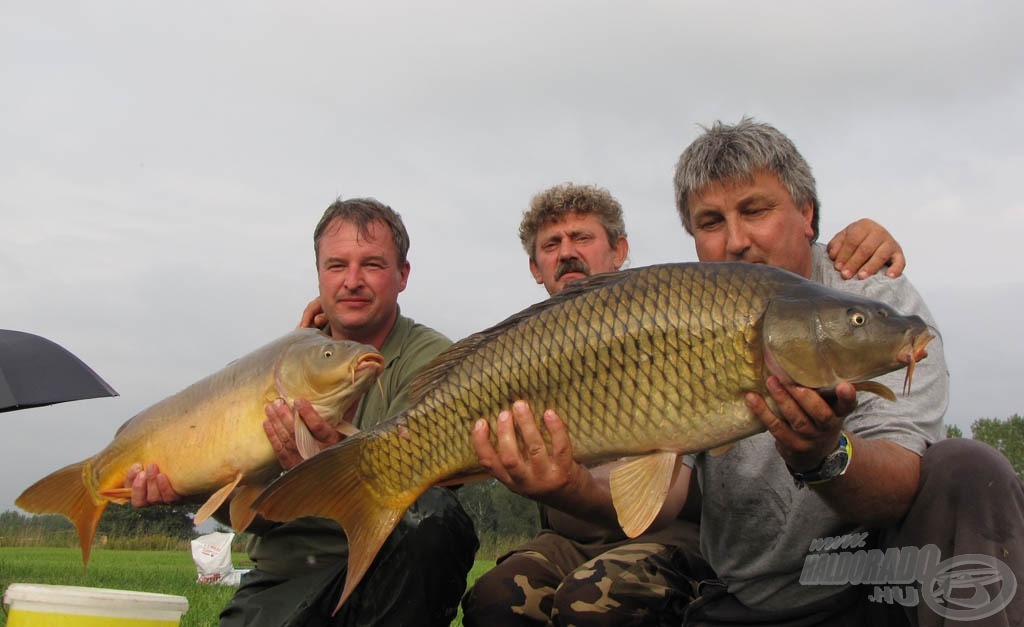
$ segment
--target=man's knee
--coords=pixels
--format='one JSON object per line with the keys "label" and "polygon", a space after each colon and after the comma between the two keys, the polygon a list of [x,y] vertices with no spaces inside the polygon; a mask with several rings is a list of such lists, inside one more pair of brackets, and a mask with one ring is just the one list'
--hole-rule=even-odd
{"label": "man's knee", "polygon": [[551,601],[554,590],[552,579],[558,580],[557,574],[549,571],[543,557],[528,552],[513,554],[490,570],[479,577],[463,598],[462,605],[465,625],[507,625],[537,623],[544,624],[551,611]]}
{"label": "man's knee", "polygon": [[955,438],[937,442],[926,450],[921,461],[921,482],[922,490],[939,488],[940,492],[956,503],[973,503],[985,492],[1005,489],[1020,490],[1020,482],[1012,466],[1002,453],[985,443],[969,439]]}
{"label": "man's knee", "polygon": [[571,573],[562,582],[555,592],[553,600],[553,613],[554,623],[558,625],[593,624],[604,614],[618,606],[619,602],[613,598],[613,588],[616,583],[616,578],[623,574],[618,572],[614,576],[609,570],[609,562],[596,559],[585,564]]}

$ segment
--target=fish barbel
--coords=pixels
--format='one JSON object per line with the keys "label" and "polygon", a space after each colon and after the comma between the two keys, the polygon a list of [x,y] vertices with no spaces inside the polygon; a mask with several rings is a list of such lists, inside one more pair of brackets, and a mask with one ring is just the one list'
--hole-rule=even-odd
{"label": "fish barbel", "polygon": [[[129,470],[134,463],[155,463],[168,478],[174,491],[181,495],[211,495],[196,515],[196,525],[213,513],[240,487],[230,506],[232,527],[242,531],[256,514],[248,506],[265,485],[282,470],[262,426],[265,405],[281,397],[291,405],[296,397],[308,400],[327,421],[339,426],[347,409],[362,396],[384,368],[383,357],[372,347],[353,342],[333,340],[314,329],[301,329],[288,334],[240,358],[219,371],[140,412],[121,427],[110,444],[93,457],[49,474],[24,491],[15,503],[28,512],[62,514],[75,523],[86,566],[98,520],[109,502],[129,503],[132,489],[123,486]],[[315,452],[312,435],[296,413],[296,441],[306,457]]]}
{"label": "fish barbel", "polygon": [[412,384],[410,409],[301,463],[270,485],[252,506],[273,521],[312,515],[334,519],[344,527],[350,542],[348,572],[340,608],[407,507],[431,485],[478,478],[482,472],[470,440],[475,421],[488,419],[494,439],[496,414],[521,398],[535,408],[553,408],[564,421],[572,442],[574,457],[584,465],[626,456],[640,456],[618,468],[611,478],[612,497],[624,531],[634,537],[647,528],[662,504],[649,485],[668,486],[678,454],[715,449],[765,429],[743,401],[747,391],[768,395],[764,383],[769,373],[810,388],[830,389],[842,381],[895,400],[891,390],[868,379],[912,364],[925,356],[924,346],[933,337],[919,316],[903,316],[884,304],[835,291],[778,268],[742,263],[681,264],[640,268],[593,276],[487,330],[460,340],[427,366]]}

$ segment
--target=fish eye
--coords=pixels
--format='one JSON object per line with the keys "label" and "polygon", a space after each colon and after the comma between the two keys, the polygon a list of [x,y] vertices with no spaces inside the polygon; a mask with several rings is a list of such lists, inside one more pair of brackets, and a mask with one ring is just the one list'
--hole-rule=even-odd
{"label": "fish eye", "polygon": [[862,311],[852,310],[849,313],[849,320],[852,325],[857,327],[862,326],[866,323],[867,319],[866,315]]}
{"label": "fish eye", "polygon": [[325,359],[330,359],[333,355],[333,351],[329,349],[325,349],[323,352],[322,357]]}

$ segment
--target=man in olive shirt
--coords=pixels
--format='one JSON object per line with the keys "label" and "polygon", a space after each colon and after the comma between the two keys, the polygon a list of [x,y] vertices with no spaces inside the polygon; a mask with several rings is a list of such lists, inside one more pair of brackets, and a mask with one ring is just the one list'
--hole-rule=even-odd
{"label": "man in olive shirt", "polygon": [[[239,590],[221,614],[221,627],[301,625],[450,625],[478,544],[470,519],[449,489],[433,487],[410,508],[382,549],[367,574],[337,615],[331,616],[344,583],[347,569],[348,542],[339,524],[323,518],[303,518],[282,524],[256,523],[248,552],[256,567],[243,577]],[[396,297],[406,287],[410,266],[406,258],[410,240],[397,213],[372,198],[337,201],[327,209],[314,233],[321,308],[331,337],[361,342],[378,348],[386,359],[380,391],[373,387],[346,419],[359,429],[368,428],[408,407],[406,390],[417,372],[451,343],[445,336],[400,314]],[[290,468],[302,460],[295,445],[292,411],[282,400],[268,406],[264,428],[283,468]],[[176,499],[153,467],[133,476],[133,505]],[[294,407],[323,448],[338,442],[345,436],[324,421],[307,401],[296,399]]]}

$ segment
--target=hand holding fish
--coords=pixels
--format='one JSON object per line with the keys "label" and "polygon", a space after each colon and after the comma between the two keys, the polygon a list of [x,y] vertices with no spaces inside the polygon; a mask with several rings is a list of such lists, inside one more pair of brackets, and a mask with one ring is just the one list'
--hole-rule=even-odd
{"label": "hand holding fish", "polygon": [[[549,431],[552,445],[547,444],[539,430],[532,411],[528,404],[523,401],[516,401],[511,409],[500,412],[496,420],[495,443],[491,442],[488,421],[478,421],[471,436],[473,445],[482,466],[493,476],[512,490],[529,498],[537,498],[563,490],[574,483],[574,479],[582,469],[572,457],[572,449],[563,423],[559,421]],[[549,410],[545,415],[546,422],[551,422],[550,417],[554,412]]]}
{"label": "hand holding fish", "polygon": [[[292,468],[306,458],[300,451],[295,432],[295,418],[287,403],[280,398],[265,407],[266,419],[263,423],[263,428],[282,468],[287,469]],[[305,424],[315,441],[315,446],[321,450],[339,442],[345,437],[338,429],[325,420],[307,400],[299,398],[294,401],[295,412]]]}
{"label": "hand holding fish", "polygon": [[131,504],[134,508],[175,503],[181,500],[181,496],[174,491],[167,476],[159,472],[158,465],[151,463],[146,465],[145,470],[142,464],[136,463],[130,468],[125,480],[125,487],[132,489]]}
{"label": "hand holding fish", "polygon": [[610,526],[617,525],[617,519],[606,479],[602,482],[596,479],[589,470],[574,459],[571,442],[565,424],[553,410],[547,409],[543,415],[544,424],[550,437],[550,445],[545,442],[529,405],[523,401],[516,401],[510,409],[499,413],[496,425],[496,444],[492,444],[487,420],[477,421],[471,436],[473,446],[481,466],[512,491],[582,518],[604,522]]}
{"label": "hand holding fish", "polygon": [[799,472],[814,469],[836,447],[844,418],[856,408],[856,391],[850,383],[842,382],[835,389],[836,399],[832,405],[815,390],[797,385],[783,385],[777,377],[773,375],[766,380],[766,386],[779,412],[774,413],[762,396],[750,393],[746,395],[747,404],[764,426],[776,439],[776,448],[789,467]]}

